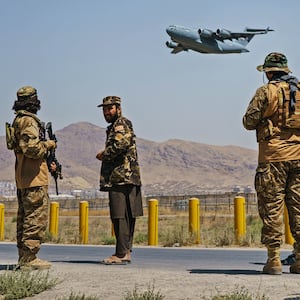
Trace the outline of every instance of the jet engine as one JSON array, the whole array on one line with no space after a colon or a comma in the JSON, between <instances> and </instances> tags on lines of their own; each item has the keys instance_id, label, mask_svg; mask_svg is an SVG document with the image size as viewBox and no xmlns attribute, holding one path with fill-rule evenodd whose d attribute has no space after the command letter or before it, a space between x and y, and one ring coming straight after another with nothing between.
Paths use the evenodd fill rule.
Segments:
<instances>
[{"instance_id":1,"label":"jet engine","mask_svg":"<svg viewBox=\"0 0 300 300\"><path fill-rule=\"evenodd\" d=\"M198 32L201 37L205 37L209 38L207 37L212 37L213 35L213 31L208 29L198 29Z\"/></svg>"},{"instance_id":2,"label":"jet engine","mask_svg":"<svg viewBox=\"0 0 300 300\"><path fill-rule=\"evenodd\" d=\"M167 41L166 44L167 47L170 48L174 49L175 48L178 46L176 43Z\"/></svg>"},{"instance_id":3,"label":"jet engine","mask_svg":"<svg viewBox=\"0 0 300 300\"><path fill-rule=\"evenodd\" d=\"M231 32L225 29L217 29L216 33L218 33L216 34L222 38L230 38L231 36Z\"/></svg>"}]
</instances>

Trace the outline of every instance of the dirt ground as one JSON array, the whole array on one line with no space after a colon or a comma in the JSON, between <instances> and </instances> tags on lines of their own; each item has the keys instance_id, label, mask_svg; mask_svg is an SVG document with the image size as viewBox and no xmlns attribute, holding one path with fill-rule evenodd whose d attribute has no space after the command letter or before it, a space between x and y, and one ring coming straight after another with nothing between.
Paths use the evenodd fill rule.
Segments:
<instances>
[{"instance_id":1,"label":"dirt ground","mask_svg":"<svg viewBox=\"0 0 300 300\"><path fill-rule=\"evenodd\" d=\"M115 265L109 266L100 264L100 260L107 256L113 250L113 246L95 246L73 245L63 247L64 253L59 245L44 245L41 252L41 257L51 261L52 266L49 272L50 277L60 280L55 287L27 299L32 300L52 300L67 299L71 292L75 295L96 296L100 299L117 300L124 300L126 295L131 293L136 289L139 294L153 289L155 295L159 294L163 295L165 300L211 299L215 295L228 295L238 291L246 291L248 295L252 295L252 300L300 300L300 275L289 273L289 266L283 266L283 275L262 275L261 271L266 257L265 249L241 248L220 249L196 248L192 249L186 248L169 249L156 247L147 247L135 248L132 263L125 265ZM0 274L7 271L6 265L13 266L16 262L17 254L15 245L11 243L2 243L0 250L1 269ZM290 248L283 250L283 258L291 253Z\"/></svg>"},{"instance_id":2,"label":"dirt ground","mask_svg":"<svg viewBox=\"0 0 300 300\"><path fill-rule=\"evenodd\" d=\"M51 276L60 278L61 282L51 289L28 299L37 300L53 300L68 296L73 292L75 294L85 294L85 296L97 296L101 299L118 300L125 298L126 293L131 292L136 288L139 293L154 288L154 293L159 293L165 296L165 300L188 299L209 299L214 295L228 294L244 288L251 294L258 297L266 296L265 299L276 300L284 300L300 299L300 275L292 274L288 273L288 266L284 266L284 274L280 276L249 274L244 272L232 274L204 274L182 270L175 272L172 270L158 270L154 268L141 268L137 265L132 264L123 266L107 266L96 263L94 264L84 264L84 268L81 264L63 263L58 262L53 264L50 272Z\"/></svg>"}]
</instances>

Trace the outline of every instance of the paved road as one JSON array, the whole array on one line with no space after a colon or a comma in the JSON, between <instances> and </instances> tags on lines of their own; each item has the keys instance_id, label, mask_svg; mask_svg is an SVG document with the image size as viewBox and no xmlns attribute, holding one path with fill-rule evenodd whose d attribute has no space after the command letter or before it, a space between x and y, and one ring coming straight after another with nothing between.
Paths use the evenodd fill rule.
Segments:
<instances>
[{"instance_id":1,"label":"paved road","mask_svg":"<svg viewBox=\"0 0 300 300\"><path fill-rule=\"evenodd\" d=\"M133 262L125 266L107 266L99 264L99 261L113 253L114 248L110 246L64 245L47 245L42 246L40 257L51 261L53 266L50 271L51 276L60 278L62 282L52 289L29 299L56 299L60 297L69 295L71 291L75 293L83 293L87 296L97 295L102 299L124 299L124 295L136 288L141 292L154 286L155 291L164 295L166 299L201 299L217 294L231 293L244 287L247 291L255 296L265 295L271 299L300 299L300 275L290 274L288 266L284 266L284 274L280 276L261 275L261 270L266 259L266 251L262 249L254 249L246 248L231 249L215 248L211 249L203 248L170 248L148 247L135 247L133 254ZM17 262L17 253L15 244L7 243L0 243L0 268L3 272ZM284 250L282 254L283 258L291 252Z\"/></svg>"}]
</instances>

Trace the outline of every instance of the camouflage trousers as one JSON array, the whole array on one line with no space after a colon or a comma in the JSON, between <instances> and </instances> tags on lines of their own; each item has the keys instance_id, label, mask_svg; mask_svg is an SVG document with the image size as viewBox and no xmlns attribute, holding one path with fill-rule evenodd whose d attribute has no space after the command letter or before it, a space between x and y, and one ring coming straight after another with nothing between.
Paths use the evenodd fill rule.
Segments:
<instances>
[{"instance_id":1,"label":"camouflage trousers","mask_svg":"<svg viewBox=\"0 0 300 300\"><path fill-rule=\"evenodd\" d=\"M255 178L255 188L257 193L259 214L262 220L263 224L261 235L261 242L269 248L278 248L282 243L282 239L284 223L283 224L284 203L286 206L288 211L290 228L297 245L300 245L300 160L293 160L295 161L272 162L260 163L257 168Z\"/></svg>"},{"instance_id":2,"label":"camouflage trousers","mask_svg":"<svg viewBox=\"0 0 300 300\"><path fill-rule=\"evenodd\" d=\"M29 252L35 255L40 250L41 244L44 238L48 220L48 204L49 200L48 193L48 189L47 185L42 187L34 187L22 189L17 190L18 203L17 226L17 245L19 252Z\"/></svg>"}]
</instances>

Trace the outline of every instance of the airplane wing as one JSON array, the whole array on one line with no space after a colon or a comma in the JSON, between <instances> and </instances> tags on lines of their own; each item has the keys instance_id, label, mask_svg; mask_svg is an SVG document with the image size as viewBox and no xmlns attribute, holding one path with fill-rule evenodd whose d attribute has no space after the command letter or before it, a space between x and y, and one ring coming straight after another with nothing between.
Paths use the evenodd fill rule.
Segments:
<instances>
[{"instance_id":1,"label":"airplane wing","mask_svg":"<svg viewBox=\"0 0 300 300\"><path fill-rule=\"evenodd\" d=\"M171 52L172 54L176 54L180 52L185 50L183 47L179 46L178 46L174 48L173 49Z\"/></svg>"},{"instance_id":2,"label":"airplane wing","mask_svg":"<svg viewBox=\"0 0 300 300\"><path fill-rule=\"evenodd\" d=\"M268 27L265 29L261 29L247 28L246 26L245 31L241 32L234 32L224 29L219 29L216 31L216 35L218 39L223 39L221 40L228 39L232 39L245 38L249 40L250 40L256 35L261 34L265 34L269 32L269 31L273 31L275 30L271 29Z\"/></svg>"}]
</instances>

